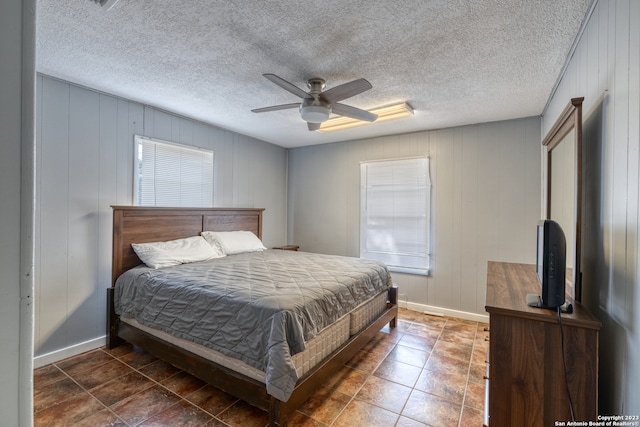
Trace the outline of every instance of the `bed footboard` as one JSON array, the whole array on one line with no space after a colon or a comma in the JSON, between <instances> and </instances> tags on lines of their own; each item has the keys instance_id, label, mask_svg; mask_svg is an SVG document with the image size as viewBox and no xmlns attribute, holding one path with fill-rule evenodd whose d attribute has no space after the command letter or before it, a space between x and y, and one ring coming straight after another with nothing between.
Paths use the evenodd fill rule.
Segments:
<instances>
[{"instance_id":1,"label":"bed footboard","mask_svg":"<svg viewBox=\"0 0 640 427\"><path fill-rule=\"evenodd\" d=\"M286 427L289 417L325 382L327 377L336 373L387 324L395 328L398 314L397 299L397 287L393 286L389 291L389 300L386 310L367 327L355 335L299 380L288 401L283 402L268 395L264 384L212 362L202 357L156 337L125 323L120 322L114 308L114 288L107 288L107 348L111 349L126 341L187 372L269 413L269 426L274 427Z\"/></svg>"}]
</instances>

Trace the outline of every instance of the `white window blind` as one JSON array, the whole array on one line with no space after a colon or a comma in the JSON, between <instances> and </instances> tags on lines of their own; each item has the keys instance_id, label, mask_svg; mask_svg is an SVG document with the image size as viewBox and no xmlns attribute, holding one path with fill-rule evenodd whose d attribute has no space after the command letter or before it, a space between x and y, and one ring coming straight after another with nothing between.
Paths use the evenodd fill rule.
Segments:
<instances>
[{"instance_id":1,"label":"white window blind","mask_svg":"<svg viewBox=\"0 0 640 427\"><path fill-rule=\"evenodd\" d=\"M213 206L213 151L153 139L135 135L136 155L134 173L134 199L136 204L142 206L209 207Z\"/></svg>"},{"instance_id":2,"label":"white window blind","mask_svg":"<svg viewBox=\"0 0 640 427\"><path fill-rule=\"evenodd\" d=\"M425 157L379 161L361 163L361 215L360 238L360 257L384 262L393 271L417 274L428 274L430 266L429 252L430 244L430 211L431 185L429 171L429 159Z\"/></svg>"}]
</instances>

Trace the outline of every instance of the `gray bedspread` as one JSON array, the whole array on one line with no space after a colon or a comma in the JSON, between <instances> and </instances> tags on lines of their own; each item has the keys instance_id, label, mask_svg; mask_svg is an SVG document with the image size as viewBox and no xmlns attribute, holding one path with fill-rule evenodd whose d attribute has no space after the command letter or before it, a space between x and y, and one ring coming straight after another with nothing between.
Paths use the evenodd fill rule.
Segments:
<instances>
[{"instance_id":1,"label":"gray bedspread","mask_svg":"<svg viewBox=\"0 0 640 427\"><path fill-rule=\"evenodd\" d=\"M326 326L338 319L366 300L391 286L391 278L386 267L380 263L356 258L277 250L240 254L212 260L153 270L142 265L131 269L118 278L115 290L115 311L121 316L134 319L142 324L197 343L238 359L266 373L267 392L281 401L287 401L298 379L290 356L305 350L305 341L311 339Z\"/></svg>"}]
</instances>

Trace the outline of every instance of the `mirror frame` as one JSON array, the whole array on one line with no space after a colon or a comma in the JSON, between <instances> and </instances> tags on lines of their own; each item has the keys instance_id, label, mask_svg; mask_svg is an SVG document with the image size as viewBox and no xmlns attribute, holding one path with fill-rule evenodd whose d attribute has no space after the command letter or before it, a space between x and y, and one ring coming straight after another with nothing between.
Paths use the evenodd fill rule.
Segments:
<instances>
[{"instance_id":1,"label":"mirror frame","mask_svg":"<svg viewBox=\"0 0 640 427\"><path fill-rule=\"evenodd\" d=\"M575 172L574 191L574 223L575 227L574 242L567 242L567 248L571 248L574 252L574 260L572 281L573 289L572 299L581 303L582 293L581 248L581 224L582 202L582 182L583 178L582 167L582 105L584 97L572 98L541 143L546 149L546 166L545 181L546 185L545 204L545 215L547 220L551 218L551 191L553 183L551 173L552 152L570 131L574 128L574 168Z\"/></svg>"}]
</instances>

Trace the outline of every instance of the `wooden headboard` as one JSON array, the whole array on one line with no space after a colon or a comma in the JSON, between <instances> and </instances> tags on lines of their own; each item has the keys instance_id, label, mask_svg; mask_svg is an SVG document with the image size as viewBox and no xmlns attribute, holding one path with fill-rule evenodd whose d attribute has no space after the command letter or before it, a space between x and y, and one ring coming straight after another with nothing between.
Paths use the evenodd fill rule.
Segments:
<instances>
[{"instance_id":1,"label":"wooden headboard","mask_svg":"<svg viewBox=\"0 0 640 427\"><path fill-rule=\"evenodd\" d=\"M262 218L263 208L179 208L124 206L112 206L113 212L112 285L123 272L142 263L131 247L131 243L142 243L171 240L199 235L201 231L226 231L249 230L262 239Z\"/></svg>"}]
</instances>

